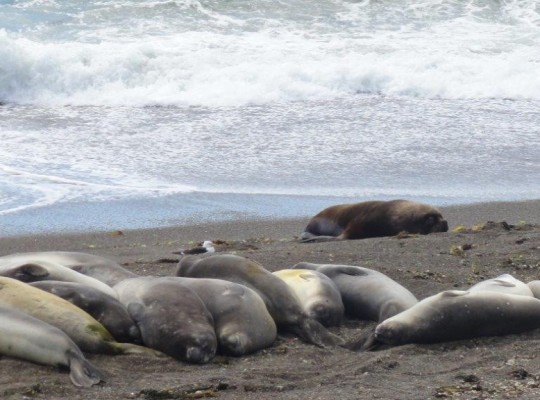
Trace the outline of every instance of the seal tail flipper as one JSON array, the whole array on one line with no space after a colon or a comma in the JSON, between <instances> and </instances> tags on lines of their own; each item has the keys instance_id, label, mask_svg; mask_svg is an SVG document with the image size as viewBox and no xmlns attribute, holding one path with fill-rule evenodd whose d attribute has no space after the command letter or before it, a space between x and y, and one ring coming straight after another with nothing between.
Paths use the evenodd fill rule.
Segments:
<instances>
[{"instance_id":1,"label":"seal tail flipper","mask_svg":"<svg viewBox=\"0 0 540 400\"><path fill-rule=\"evenodd\" d=\"M376 339L375 334L375 330L376 324L374 326L363 330L357 337L346 342L343 347L353 351L374 351L381 350L387 346L381 342Z\"/></svg>"},{"instance_id":2,"label":"seal tail flipper","mask_svg":"<svg viewBox=\"0 0 540 400\"><path fill-rule=\"evenodd\" d=\"M80 387L90 387L102 381L105 381L105 375L98 368L93 365L80 354L72 353L69 360L70 374L70 379L75 386Z\"/></svg>"},{"instance_id":3,"label":"seal tail flipper","mask_svg":"<svg viewBox=\"0 0 540 400\"><path fill-rule=\"evenodd\" d=\"M321 324L317 321L311 318L305 318L298 326L296 333L299 335L301 339L308 343L314 344L320 347L329 347L340 346L344 344L343 340L329 331Z\"/></svg>"},{"instance_id":4,"label":"seal tail flipper","mask_svg":"<svg viewBox=\"0 0 540 400\"><path fill-rule=\"evenodd\" d=\"M157 350L147 347L130 343L111 342L111 345L114 350L112 354L139 354L148 355L156 357L168 357L167 355Z\"/></svg>"}]
</instances>

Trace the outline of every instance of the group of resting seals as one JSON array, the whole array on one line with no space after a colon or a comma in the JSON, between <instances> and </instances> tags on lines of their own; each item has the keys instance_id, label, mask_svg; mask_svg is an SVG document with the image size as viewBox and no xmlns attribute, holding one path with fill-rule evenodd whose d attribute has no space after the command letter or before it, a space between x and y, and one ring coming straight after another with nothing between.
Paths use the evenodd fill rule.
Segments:
<instances>
[{"instance_id":1,"label":"group of resting seals","mask_svg":"<svg viewBox=\"0 0 540 400\"><path fill-rule=\"evenodd\" d=\"M540 280L524 284L507 275L480 283L466 291L446 291L419 301L409 290L380 272L357 266L300 262L289 269L271 272L255 261L232 254L220 254L203 257L185 255L180 259L175 276L161 277L139 276L107 258L83 253L65 252L18 253L0 258L0 331L0 353L40 363L69 367L72 382L78 386L89 386L104 380L104 374L84 358L83 351L113 354L139 352L157 355L165 354L189 363L207 363L218 352L235 356L251 353L272 345L279 331L294 333L304 341L320 346L343 346L356 349L326 329L340 324L345 314L354 318L375 321L377 325L366 342L359 348L371 349L381 345L433 342L521 332L540 327L540 301L533 296L540 294ZM403 231L422 234L447 231L448 225L439 212L432 207L402 200L387 202L369 202L348 206L337 206L324 210L311 220L302 238L309 240L319 235L342 239L398 234ZM21 335L30 325L34 334Z\"/></svg>"}]
</instances>

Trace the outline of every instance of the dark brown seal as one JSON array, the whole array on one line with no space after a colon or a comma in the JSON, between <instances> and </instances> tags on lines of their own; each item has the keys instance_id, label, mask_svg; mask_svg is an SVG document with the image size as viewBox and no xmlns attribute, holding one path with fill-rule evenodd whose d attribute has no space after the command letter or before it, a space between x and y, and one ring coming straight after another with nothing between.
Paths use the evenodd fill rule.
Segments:
<instances>
[{"instance_id":1,"label":"dark brown seal","mask_svg":"<svg viewBox=\"0 0 540 400\"><path fill-rule=\"evenodd\" d=\"M300 237L305 240L312 240L321 237L340 239L357 239L388 236L393 236L403 232L425 234L436 232L446 232L449 224L443 218L439 210L429 205L403 200L393 200L391 201L369 201L351 204L334 205L323 210L311 219Z\"/></svg>"}]
</instances>

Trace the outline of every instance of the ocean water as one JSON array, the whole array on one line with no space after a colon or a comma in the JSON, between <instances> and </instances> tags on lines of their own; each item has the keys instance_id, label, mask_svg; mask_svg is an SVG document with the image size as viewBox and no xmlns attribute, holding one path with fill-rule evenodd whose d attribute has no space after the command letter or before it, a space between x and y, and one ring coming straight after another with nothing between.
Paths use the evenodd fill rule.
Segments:
<instances>
[{"instance_id":1,"label":"ocean water","mask_svg":"<svg viewBox=\"0 0 540 400\"><path fill-rule=\"evenodd\" d=\"M331 204L372 199L406 198L441 205L486 201L540 199L540 5L531 0L443 0L436 1L359 0L207 0L96 0L0 0L0 234L136 228L247 217L306 217Z\"/></svg>"}]
</instances>

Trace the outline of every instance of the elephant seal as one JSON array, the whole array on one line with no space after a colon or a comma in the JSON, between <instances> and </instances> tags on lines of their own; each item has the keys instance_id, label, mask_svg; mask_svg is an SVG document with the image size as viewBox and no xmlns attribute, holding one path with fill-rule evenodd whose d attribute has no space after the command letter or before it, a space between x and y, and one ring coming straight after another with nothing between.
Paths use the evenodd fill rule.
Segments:
<instances>
[{"instance_id":1,"label":"elephant seal","mask_svg":"<svg viewBox=\"0 0 540 400\"><path fill-rule=\"evenodd\" d=\"M73 270L96 279L112 287L121 280L139 276L138 275L124 268L117 263L105 257L79 252L51 251L40 252L18 253L0 257L0 266L10 262L37 262L46 261L62 265Z\"/></svg>"},{"instance_id":2,"label":"elephant seal","mask_svg":"<svg viewBox=\"0 0 540 400\"><path fill-rule=\"evenodd\" d=\"M332 346L342 343L341 339L327 331L319 322L309 317L303 310L297 299L285 282L267 270L260 264L246 258L230 254L223 254L200 258L192 256L185 256L180 260L176 274L178 276L184 277L221 279L241 284L250 288L260 295L279 330L289 331L296 334L305 341L320 346Z\"/></svg>"},{"instance_id":3,"label":"elephant seal","mask_svg":"<svg viewBox=\"0 0 540 400\"><path fill-rule=\"evenodd\" d=\"M9 307L0 306L0 354L29 361L40 364L63 367L70 369L70 379L75 386L82 387L90 387L104 380L104 374L88 361L74 342L61 330L38 319Z\"/></svg>"},{"instance_id":4,"label":"elephant seal","mask_svg":"<svg viewBox=\"0 0 540 400\"><path fill-rule=\"evenodd\" d=\"M325 326L338 326L342 321L344 314L344 307L341 295L337 287L333 281L325 275L315 270L301 269L282 269L272 273L277 276L285 282L295 294L307 315L318 321Z\"/></svg>"},{"instance_id":5,"label":"elephant seal","mask_svg":"<svg viewBox=\"0 0 540 400\"><path fill-rule=\"evenodd\" d=\"M468 289L469 292L492 291L510 294L521 295L532 297L535 297L528 285L509 274L504 274L497 277L479 282Z\"/></svg>"},{"instance_id":6,"label":"elephant seal","mask_svg":"<svg viewBox=\"0 0 540 400\"><path fill-rule=\"evenodd\" d=\"M0 277L0 305L13 308L39 319L64 331L77 345L83 351L95 353L115 354L136 353L158 354L150 349L133 344L116 342L108 331L97 321L82 309L59 297L30 285L8 277Z\"/></svg>"},{"instance_id":7,"label":"elephant seal","mask_svg":"<svg viewBox=\"0 0 540 400\"><path fill-rule=\"evenodd\" d=\"M377 271L366 268L355 266L327 264L318 264L302 262L291 267L295 269L305 269L318 271L331 279L336 285L341 295L345 309L345 313L354 318L381 322L415 305L418 301L414 295L407 289L387 276Z\"/></svg>"},{"instance_id":8,"label":"elephant seal","mask_svg":"<svg viewBox=\"0 0 540 400\"><path fill-rule=\"evenodd\" d=\"M176 359L190 363L201 364L207 363L215 356L217 348L217 340L212 316L198 295L191 289L179 281L147 277L140 277L123 280L113 287L118 293L120 301L126 306L131 316L138 324L144 345L160 351Z\"/></svg>"},{"instance_id":9,"label":"elephant seal","mask_svg":"<svg viewBox=\"0 0 540 400\"><path fill-rule=\"evenodd\" d=\"M85 311L93 317L99 322L111 333L115 340L121 342L142 343L142 341L139 329L129 314L126 308L114 297L112 297L95 288L78 283L72 282L50 281L41 281L30 283L30 285L53 294L66 300Z\"/></svg>"},{"instance_id":10,"label":"elephant seal","mask_svg":"<svg viewBox=\"0 0 540 400\"><path fill-rule=\"evenodd\" d=\"M7 276L21 281L27 283L50 280L69 282L77 282L94 288L101 291L105 294L115 298L117 297L116 292L108 285L98 280L73 270L55 262L47 261L43 260L39 261L16 261L18 260L4 264L0 264L0 276Z\"/></svg>"},{"instance_id":11,"label":"elephant seal","mask_svg":"<svg viewBox=\"0 0 540 400\"><path fill-rule=\"evenodd\" d=\"M386 320L377 326L375 330L375 340L381 343L392 345L400 345L410 343L431 343L467 339L486 336L496 336L519 333L540 328L540 300L532 297L488 291L469 292L467 291L449 290L424 299L409 309L397 315Z\"/></svg>"},{"instance_id":12,"label":"elephant seal","mask_svg":"<svg viewBox=\"0 0 540 400\"><path fill-rule=\"evenodd\" d=\"M437 232L446 232L449 224L443 218L439 210L429 205L403 200L393 200L391 201L369 201L352 204L342 204L329 207L321 211L311 219L301 235L301 240L310 241L321 239L331 240L342 239L358 239L396 235L404 231L410 233L427 234Z\"/></svg>"},{"instance_id":13,"label":"elephant seal","mask_svg":"<svg viewBox=\"0 0 540 400\"><path fill-rule=\"evenodd\" d=\"M527 285L531 291L534 297L540 299L540 280L534 280L529 282L528 281Z\"/></svg>"},{"instance_id":14,"label":"elephant seal","mask_svg":"<svg viewBox=\"0 0 540 400\"><path fill-rule=\"evenodd\" d=\"M218 342L218 351L228 355L239 356L255 352L268 347L272 345L276 338L277 332L276 326L263 301L257 293L248 287L233 282L217 279L174 277L164 277L160 278L149 278L157 282L162 281L177 281L193 290L200 298L214 319L214 326Z\"/></svg>"}]
</instances>

